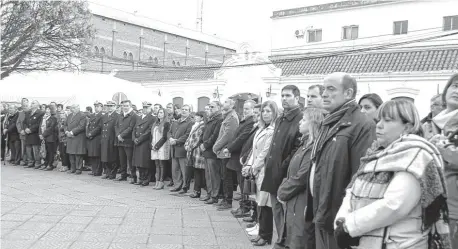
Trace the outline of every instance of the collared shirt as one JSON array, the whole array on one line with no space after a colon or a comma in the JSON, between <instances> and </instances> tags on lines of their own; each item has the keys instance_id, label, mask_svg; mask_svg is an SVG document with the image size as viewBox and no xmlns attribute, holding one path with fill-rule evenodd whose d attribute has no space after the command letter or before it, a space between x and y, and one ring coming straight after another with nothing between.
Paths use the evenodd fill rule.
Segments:
<instances>
[{"instance_id":1,"label":"collared shirt","mask_svg":"<svg viewBox=\"0 0 458 249\"><path fill-rule=\"evenodd\" d=\"M132 108L126 113L123 112L123 116L125 117L134 110Z\"/></svg>"}]
</instances>

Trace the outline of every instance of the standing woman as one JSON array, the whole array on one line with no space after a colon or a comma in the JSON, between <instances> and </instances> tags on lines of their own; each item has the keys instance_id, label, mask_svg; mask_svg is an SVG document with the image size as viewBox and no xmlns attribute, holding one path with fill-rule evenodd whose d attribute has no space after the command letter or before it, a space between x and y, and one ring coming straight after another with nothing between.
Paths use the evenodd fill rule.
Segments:
<instances>
[{"instance_id":1,"label":"standing woman","mask_svg":"<svg viewBox=\"0 0 458 249\"><path fill-rule=\"evenodd\" d=\"M43 117L42 123L40 131L40 137L45 143L46 153L46 157L43 165L40 169L42 170L51 171L53 170L53 164L55 156L57 146L56 142L58 134L58 121L56 116L51 114L51 110L48 105L45 109L45 114Z\"/></svg>"},{"instance_id":2,"label":"standing woman","mask_svg":"<svg viewBox=\"0 0 458 249\"><path fill-rule=\"evenodd\" d=\"M323 121L325 112L323 109L313 108L307 108L304 112L303 118L300 122L299 130L303 136L301 145L292 158L289 165L287 175L280 186L277 195L278 200L285 203L285 215L287 234L286 243L290 249L296 249L315 248L315 238L314 225L311 218L305 217L307 203L307 199L309 191L309 183L311 160L311 153L314 141L318 136L321 122Z\"/></svg>"},{"instance_id":3,"label":"standing woman","mask_svg":"<svg viewBox=\"0 0 458 249\"><path fill-rule=\"evenodd\" d=\"M370 93L362 96L359 101L359 104L361 108L361 112L365 113L367 116L373 120L376 120L377 112L378 108L383 104L383 102L380 96L374 93Z\"/></svg>"},{"instance_id":4,"label":"standing woman","mask_svg":"<svg viewBox=\"0 0 458 249\"><path fill-rule=\"evenodd\" d=\"M445 87L442 95L443 103L445 103L446 109L439 113L432 119L434 136L430 141L435 144L439 150L445 163L445 175L447 184L448 196L447 200L449 211L452 242L452 248L458 248L458 74L455 74L450 78Z\"/></svg>"},{"instance_id":5,"label":"standing woman","mask_svg":"<svg viewBox=\"0 0 458 249\"><path fill-rule=\"evenodd\" d=\"M151 160L155 160L156 170L156 184L154 188L158 190L164 188L165 167L167 164L167 162L170 158L170 145L168 137L167 138L171 125L168 116L164 108L160 108L158 112L157 119L156 123L152 126L151 137L151 144L152 148L151 153Z\"/></svg>"},{"instance_id":6,"label":"standing woman","mask_svg":"<svg viewBox=\"0 0 458 249\"><path fill-rule=\"evenodd\" d=\"M258 235L257 237L251 240L254 246L264 246L267 244L271 244L273 232L273 216L270 193L261 191L261 187L264 179L265 171L265 159L269 153L271 143L274 131L274 127L275 121L278 116L278 108L275 102L271 101L265 101L261 107L261 117L258 124L258 129L253 140L253 146L251 155L246 166L242 170L242 174L245 176L251 174L255 177L256 187L256 200L259 210L258 225L253 228L250 235Z\"/></svg>"},{"instance_id":7,"label":"standing woman","mask_svg":"<svg viewBox=\"0 0 458 249\"><path fill-rule=\"evenodd\" d=\"M206 182L205 175L205 159L202 155L202 152L200 148L201 141L201 137L203 133L204 126L206 115L204 111L200 111L195 114L195 122L193 126L190 134L185 144L185 149L187 153L188 166L194 167L194 176L195 180L194 185L194 192L189 196L192 198L200 198L201 194L201 189L205 187Z\"/></svg>"}]
</instances>

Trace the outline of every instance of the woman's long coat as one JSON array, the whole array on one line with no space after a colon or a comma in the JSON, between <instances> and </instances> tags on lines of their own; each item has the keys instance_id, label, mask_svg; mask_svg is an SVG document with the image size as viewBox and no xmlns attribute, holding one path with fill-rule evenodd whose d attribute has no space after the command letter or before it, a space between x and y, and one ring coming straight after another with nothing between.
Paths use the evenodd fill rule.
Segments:
<instances>
[{"instance_id":1,"label":"woman's long coat","mask_svg":"<svg viewBox=\"0 0 458 249\"><path fill-rule=\"evenodd\" d=\"M253 144L252 153L248 165L250 165L255 173L256 185L257 190L256 197L256 201L259 206L267 206L271 207L270 193L260 190L264 179L265 173L265 159L269 152L274 130L274 126L269 126L265 128L261 128L257 131L253 140Z\"/></svg>"},{"instance_id":2,"label":"woman's long coat","mask_svg":"<svg viewBox=\"0 0 458 249\"><path fill-rule=\"evenodd\" d=\"M151 164L150 161L150 147L151 133L151 129L152 125L156 122L156 117L149 114L142 118L142 116L137 116L135 125L133 129L132 138L134 145L132 161L132 166L136 167L145 168L149 168ZM137 144L135 144L135 140L139 140Z\"/></svg>"}]
</instances>

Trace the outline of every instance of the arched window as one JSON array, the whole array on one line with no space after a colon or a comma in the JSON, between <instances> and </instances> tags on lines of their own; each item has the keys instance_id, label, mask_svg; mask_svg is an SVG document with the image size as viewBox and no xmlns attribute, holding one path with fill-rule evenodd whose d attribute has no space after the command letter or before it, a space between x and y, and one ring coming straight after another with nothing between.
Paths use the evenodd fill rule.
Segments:
<instances>
[{"instance_id":1,"label":"arched window","mask_svg":"<svg viewBox=\"0 0 458 249\"><path fill-rule=\"evenodd\" d=\"M94 49L95 54L99 54L99 50L97 46L95 46Z\"/></svg>"},{"instance_id":2,"label":"arched window","mask_svg":"<svg viewBox=\"0 0 458 249\"><path fill-rule=\"evenodd\" d=\"M105 55L105 49L102 47L100 50L101 55Z\"/></svg>"},{"instance_id":3,"label":"arched window","mask_svg":"<svg viewBox=\"0 0 458 249\"><path fill-rule=\"evenodd\" d=\"M156 56L154 59L154 63L157 64L158 64L158 58Z\"/></svg>"},{"instance_id":4,"label":"arched window","mask_svg":"<svg viewBox=\"0 0 458 249\"><path fill-rule=\"evenodd\" d=\"M183 105L184 99L181 97L177 97L173 98L173 101L172 101L175 106L176 104L180 106L181 108Z\"/></svg>"},{"instance_id":5,"label":"arched window","mask_svg":"<svg viewBox=\"0 0 458 249\"><path fill-rule=\"evenodd\" d=\"M129 53L129 60L133 61L133 54L131 53Z\"/></svg>"},{"instance_id":6,"label":"arched window","mask_svg":"<svg viewBox=\"0 0 458 249\"><path fill-rule=\"evenodd\" d=\"M204 96L205 97L199 97L198 100L198 111L203 111L205 110L205 106L209 103L210 99L209 98Z\"/></svg>"},{"instance_id":7,"label":"arched window","mask_svg":"<svg viewBox=\"0 0 458 249\"><path fill-rule=\"evenodd\" d=\"M127 52L124 52L123 54L123 58L126 59L127 59Z\"/></svg>"}]
</instances>

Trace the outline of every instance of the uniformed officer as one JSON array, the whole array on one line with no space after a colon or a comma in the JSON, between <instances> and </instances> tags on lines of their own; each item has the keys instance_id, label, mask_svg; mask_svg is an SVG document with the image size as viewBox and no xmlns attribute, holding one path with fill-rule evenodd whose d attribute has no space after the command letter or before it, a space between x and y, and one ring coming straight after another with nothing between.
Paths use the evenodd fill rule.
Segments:
<instances>
[{"instance_id":1,"label":"uniformed officer","mask_svg":"<svg viewBox=\"0 0 458 249\"><path fill-rule=\"evenodd\" d=\"M130 100L125 100L121 102L122 106L122 113L118 117L117 121L115 125L115 130L116 138L115 143L118 147L118 152L120 167L120 177L115 180L119 181L127 181L127 172L131 172L132 161L133 145L132 132L136 121L137 115L132 108L132 104Z\"/></svg>"},{"instance_id":2,"label":"uniformed officer","mask_svg":"<svg viewBox=\"0 0 458 249\"><path fill-rule=\"evenodd\" d=\"M143 108L141 116L137 116L135 125L133 131L133 139L134 146L132 164L131 172L130 173L132 178L131 183L138 185L145 186L149 185L148 172L151 165L150 154L151 148L150 150L151 129L152 125L156 122L156 117L152 116L151 112L152 104L148 102L143 102ZM136 171L137 167L139 172L139 178L137 182Z\"/></svg>"},{"instance_id":3,"label":"uniformed officer","mask_svg":"<svg viewBox=\"0 0 458 249\"><path fill-rule=\"evenodd\" d=\"M105 175L101 178L106 179L115 179L117 170L117 166L116 162L118 157L118 151L115 145L116 138L115 129L115 124L118 118L118 115L116 111L116 103L113 101L107 101L106 104L107 109L107 113L102 116L102 125L101 148L101 161L105 170Z\"/></svg>"},{"instance_id":4,"label":"uniformed officer","mask_svg":"<svg viewBox=\"0 0 458 249\"><path fill-rule=\"evenodd\" d=\"M97 176L101 176L102 172L102 167L100 161L101 146L102 124L102 112L103 104L97 101L94 103L94 107L95 113L88 116L88 125L86 130L88 157L88 159L92 168L92 172L88 174L90 175Z\"/></svg>"}]
</instances>

